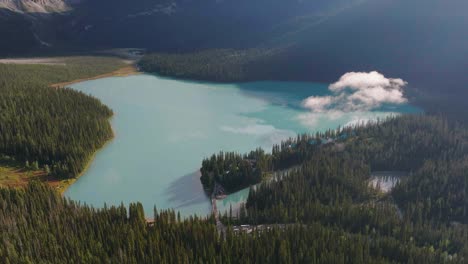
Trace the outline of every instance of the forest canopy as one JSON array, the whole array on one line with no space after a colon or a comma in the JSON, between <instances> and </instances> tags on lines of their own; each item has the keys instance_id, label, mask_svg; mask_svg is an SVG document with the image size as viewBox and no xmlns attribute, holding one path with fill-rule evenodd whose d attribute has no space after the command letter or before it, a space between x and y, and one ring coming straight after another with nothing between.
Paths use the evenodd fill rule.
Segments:
<instances>
[{"instance_id":1,"label":"forest canopy","mask_svg":"<svg viewBox=\"0 0 468 264\"><path fill-rule=\"evenodd\" d=\"M466 241L467 233L465 228L456 228L434 229L429 226L416 226L412 229L397 230L402 237L381 235L371 229L361 232L350 232L338 225L331 226L323 225L318 222L274 227L263 231L255 230L250 233L237 233L229 226L225 233L218 233L213 217L201 218L194 216L183 220L172 210L154 210L154 221L148 222L144 217L142 205L138 203L129 206L107 207L98 210L64 199L47 186L33 182L25 190L0 189L0 258L6 263L185 263L464 263L466 256L466 247L460 251L460 241ZM413 236L421 236L420 228L426 228L423 233L429 235L423 244L413 241Z\"/></svg>"},{"instance_id":2,"label":"forest canopy","mask_svg":"<svg viewBox=\"0 0 468 264\"><path fill-rule=\"evenodd\" d=\"M64 58L64 65L26 65L0 64L0 107L0 155L4 158L13 159L27 166L34 164L34 169L41 168L60 178L69 178L77 176L84 168L93 153L113 136L109 121L112 111L97 99L68 88L50 88L51 84L89 77L108 72L118 68L124 65L119 60L112 58L84 57Z\"/></svg>"}]
</instances>

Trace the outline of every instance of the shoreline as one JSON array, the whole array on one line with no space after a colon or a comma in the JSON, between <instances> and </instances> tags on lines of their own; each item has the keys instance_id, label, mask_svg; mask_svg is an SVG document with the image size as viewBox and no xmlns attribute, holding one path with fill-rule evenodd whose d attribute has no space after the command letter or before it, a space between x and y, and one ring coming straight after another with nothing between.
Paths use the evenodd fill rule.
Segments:
<instances>
[{"instance_id":1,"label":"shoreline","mask_svg":"<svg viewBox=\"0 0 468 264\"><path fill-rule=\"evenodd\" d=\"M103 145L97 149L88 157L85 165L83 169L76 177L68 179L60 179L54 176L46 174L43 169L26 171L22 167L18 166L0 166L0 173L2 169L11 169L15 172L21 173L20 177L18 182L12 185L8 184L4 185L5 184L0 183L0 188L9 187L19 188L23 188L28 185L31 180L38 180L48 185L63 197L68 188L72 185L82 176L87 172L89 168L92 164L98 152L102 150L109 144L113 141L115 137L115 133L112 127L112 137L105 141ZM26 176L29 172L30 176Z\"/></svg>"},{"instance_id":2,"label":"shoreline","mask_svg":"<svg viewBox=\"0 0 468 264\"><path fill-rule=\"evenodd\" d=\"M38 174L38 176L26 179L24 179L24 182L19 184L17 187L21 187L26 186L29 181L34 179L38 179L48 185L57 192L63 197L65 193L69 188L72 185L82 176L88 171L90 166L94 162L96 155L115 139L116 134L111 122L114 115L107 120L111 124L112 136L108 139L88 157L84 167L77 176L69 179L60 179L50 175L47 175L40 170L32 173ZM111 72L106 73L90 77L63 82L61 83L49 84L49 87L56 88L63 88L70 85L86 81L94 80L111 77L123 77L142 74L136 64L132 60L129 64Z\"/></svg>"},{"instance_id":3,"label":"shoreline","mask_svg":"<svg viewBox=\"0 0 468 264\"><path fill-rule=\"evenodd\" d=\"M58 183L55 187L52 183L55 181L45 181L50 185L56 189L60 194L63 198L66 191L81 177L86 173L93 162L98 152L102 150L109 144L114 140L116 134L114 129L111 123L112 134L112 137L107 140L104 144L93 152L89 157L82 171L74 178L61 180L57 180ZM50 87L58 89L74 84L86 81L95 80L111 77L123 77L141 74L143 73L138 70L138 68L135 64L131 64L131 65L118 69L112 72L91 77L79 79L61 83L51 84ZM108 120L110 123L114 116L111 116Z\"/></svg>"},{"instance_id":4,"label":"shoreline","mask_svg":"<svg viewBox=\"0 0 468 264\"><path fill-rule=\"evenodd\" d=\"M68 86L74 84L86 81L102 79L102 78L115 77L125 77L129 76L143 74L139 70L137 66L132 64L133 65L126 66L112 72L99 75L91 77L73 80L72 81L53 84L50 85L50 87L55 88L60 88Z\"/></svg>"},{"instance_id":5,"label":"shoreline","mask_svg":"<svg viewBox=\"0 0 468 264\"><path fill-rule=\"evenodd\" d=\"M63 198L65 193L71 185L72 185L81 177L87 172L94 161L97 154L101 151L112 142L115 138L115 131L111 124L112 133L112 137L107 140L102 146L94 151L89 157L83 169L76 177L69 179L64 180L60 180L58 181L58 185L56 188L59 193ZM107 121L111 122L112 117Z\"/></svg>"}]
</instances>

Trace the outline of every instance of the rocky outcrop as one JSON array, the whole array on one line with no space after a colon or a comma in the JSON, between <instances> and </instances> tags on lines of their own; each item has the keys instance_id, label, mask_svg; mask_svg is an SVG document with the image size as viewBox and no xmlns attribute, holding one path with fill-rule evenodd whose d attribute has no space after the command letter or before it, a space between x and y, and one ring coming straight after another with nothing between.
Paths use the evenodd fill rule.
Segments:
<instances>
[{"instance_id":1,"label":"rocky outcrop","mask_svg":"<svg viewBox=\"0 0 468 264\"><path fill-rule=\"evenodd\" d=\"M58 13L65 12L71 10L71 4L73 4L77 1L59 0L0 0L0 8L8 9L8 10L19 13L32 14L37 14Z\"/></svg>"},{"instance_id":2,"label":"rocky outcrop","mask_svg":"<svg viewBox=\"0 0 468 264\"><path fill-rule=\"evenodd\" d=\"M0 42L0 56L34 51L40 49L55 47L58 37L59 30L65 19L63 14L69 14L74 4L77 4L77 0L0 0L0 34L3 38Z\"/></svg>"}]
</instances>

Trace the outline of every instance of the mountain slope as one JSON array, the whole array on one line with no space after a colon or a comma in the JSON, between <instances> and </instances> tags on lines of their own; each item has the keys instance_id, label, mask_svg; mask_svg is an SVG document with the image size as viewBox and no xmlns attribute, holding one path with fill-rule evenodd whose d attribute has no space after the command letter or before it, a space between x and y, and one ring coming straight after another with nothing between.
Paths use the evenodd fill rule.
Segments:
<instances>
[{"instance_id":1,"label":"mountain slope","mask_svg":"<svg viewBox=\"0 0 468 264\"><path fill-rule=\"evenodd\" d=\"M70 7L68 1L62 0L0 0L0 8L7 9L14 12L25 13L45 13L62 12L69 11Z\"/></svg>"},{"instance_id":2,"label":"mountain slope","mask_svg":"<svg viewBox=\"0 0 468 264\"><path fill-rule=\"evenodd\" d=\"M352 71L379 71L389 76L394 76L405 79L412 88L416 88L424 93L423 104L436 111L447 111L462 117L467 111L464 106L468 80L468 48L468 35L466 30L468 23L465 13L468 8L468 2L459 0L443 1L431 0L427 1L417 0L410 1L396 0L369 0L346 10L320 24L285 36L284 43L289 43L288 47L276 55L259 60L250 67L253 72L257 71L260 78L271 76L281 79L302 79L329 82L336 79L344 73Z\"/></svg>"},{"instance_id":3,"label":"mountain slope","mask_svg":"<svg viewBox=\"0 0 468 264\"><path fill-rule=\"evenodd\" d=\"M307 0L303 1L269 0L240 1L228 0L223 1L211 0L194 1L180 0L140 0L131 2L123 0L70 1L58 0L0 0L0 17L8 19L4 11L13 12L32 18L31 26L53 18L52 24L47 22L49 31L55 31L55 35L42 36L36 29L31 30L56 48L58 43L65 47L78 47L92 49L118 47L142 47L164 52L187 51L214 48L249 48L260 44L266 39L296 27L294 20L303 16L308 21L317 21L330 12L344 5L348 5L350 1L344 0Z\"/></svg>"},{"instance_id":4,"label":"mountain slope","mask_svg":"<svg viewBox=\"0 0 468 264\"><path fill-rule=\"evenodd\" d=\"M211 0L194 1L178 0L140 0L131 4L123 0L102 0L98 1L87 1L76 7L73 17L73 25L69 30L75 32L75 39L80 45L97 46L119 46L123 47L138 46L164 52L171 51L189 51L212 48L243 48L255 46L269 37L266 33L294 17L306 15L319 17L333 9L349 2L344 0L310 0L306 1L266 0L240 0L236 1L232 0L221 1ZM112 9L107 8L111 5Z\"/></svg>"},{"instance_id":5,"label":"mountain slope","mask_svg":"<svg viewBox=\"0 0 468 264\"><path fill-rule=\"evenodd\" d=\"M27 52L33 47L37 45L34 35L33 31L31 30L32 24L30 20L23 16L15 12L6 9L2 10L0 8L0 32L2 37L2 41L0 41L0 54L8 54L12 53Z\"/></svg>"},{"instance_id":6,"label":"mountain slope","mask_svg":"<svg viewBox=\"0 0 468 264\"><path fill-rule=\"evenodd\" d=\"M410 2L401 0L367 0L337 7L324 14L315 16L313 12L299 16L291 16L280 21L269 31L262 32L260 41L243 51L225 49L220 57L218 50L172 55L159 54L145 58L143 65L146 70L172 76L219 81L282 80L295 80L318 81L328 83L339 78L344 73L354 71L379 71L386 75L402 78L409 82L412 93L423 107L431 112L441 112L455 116L467 118L468 112L465 106L465 97L468 80L468 48L467 19L464 13L468 8L468 2L460 0L441 1L433 0L414 0ZM236 73L224 76L223 72ZM236 59L230 60L233 55Z\"/></svg>"},{"instance_id":7,"label":"mountain slope","mask_svg":"<svg viewBox=\"0 0 468 264\"><path fill-rule=\"evenodd\" d=\"M57 22L72 11L72 3L76 3L75 1L65 0L0 0L0 35L3 39L0 42L0 55L8 56L15 55L23 55L34 52L42 52L48 48L55 47L55 44L62 38L60 31L62 23Z\"/></svg>"},{"instance_id":8,"label":"mountain slope","mask_svg":"<svg viewBox=\"0 0 468 264\"><path fill-rule=\"evenodd\" d=\"M0 33L7 37L0 44L2 53L17 53L32 50L70 49L94 49L124 47L142 47L162 54L175 52L179 55L164 59L173 69L163 69L160 64L155 68L169 75L173 72L182 77L200 78L197 68L205 70L202 78L210 80L212 75L205 67L197 67L197 61L202 64L209 60L213 69L221 68L216 56L211 59L209 50L218 55L220 49L235 49L234 54L242 54L242 58L236 57L235 63L230 63L228 51L222 69L214 80L256 80L260 79L303 80L329 82L350 71L380 71L386 75L399 77L408 81L412 87L431 92L430 96L447 104L455 100L454 105L461 105L463 96L450 96L454 92L460 94L465 90L468 79L466 72L468 65L468 35L466 31L468 20L464 14L468 7L468 2L463 0L414 0L409 2L401 0L304 0L298 1L276 0L227 0L223 1L209 0L140 0L131 2L124 0L88 0L73 5L72 11L45 16L34 13L34 20L28 19L32 13L25 14L4 9L0 13ZM237 74L224 78L221 73L231 70ZM61 0L45 0L42 4L45 10L49 3ZM72 2L61 2L69 6ZM190 68L190 74L183 73ZM20 0L25 3L33 0ZM169 63L175 59L178 63ZM459 108L450 111L458 112ZM12 1L0 0L4 3Z\"/></svg>"},{"instance_id":9,"label":"mountain slope","mask_svg":"<svg viewBox=\"0 0 468 264\"><path fill-rule=\"evenodd\" d=\"M447 1L443 2L434 0L425 1L417 0L411 2L399 0L371 0L344 11L317 26L287 35L288 41L293 44L289 47L288 52L306 54L308 58L315 58L304 65L319 65L323 68L334 68L335 76L351 70L365 70L380 69L392 74L407 78L417 77L421 78L431 74L444 74L457 72L465 68L468 57L468 35L466 31L468 20L463 14L468 8L468 1Z\"/></svg>"}]
</instances>

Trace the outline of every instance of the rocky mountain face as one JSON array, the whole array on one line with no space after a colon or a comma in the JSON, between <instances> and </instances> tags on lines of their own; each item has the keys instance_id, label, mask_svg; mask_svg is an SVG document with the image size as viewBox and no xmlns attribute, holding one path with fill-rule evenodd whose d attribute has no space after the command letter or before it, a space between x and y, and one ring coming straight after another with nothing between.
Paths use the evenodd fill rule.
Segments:
<instances>
[{"instance_id":1,"label":"rocky mountain face","mask_svg":"<svg viewBox=\"0 0 468 264\"><path fill-rule=\"evenodd\" d=\"M139 47L158 52L175 52L182 53L210 49L236 49L267 48L282 51L274 59L260 62L268 72L275 72L275 76L282 74L291 79L334 79L344 72L355 70L379 70L411 80L412 75L431 84L435 82L430 78L436 70L453 74L466 66L468 36L465 32L468 25L468 20L463 12L468 9L468 0L451 0L446 2L438 0L302 0L83 0L0 0L0 53L16 53L39 48L51 50L77 48L90 50L125 47ZM439 78L447 80L456 79L465 73L458 73L454 78ZM276 64L279 69L272 69Z\"/></svg>"},{"instance_id":2,"label":"rocky mountain face","mask_svg":"<svg viewBox=\"0 0 468 264\"><path fill-rule=\"evenodd\" d=\"M53 47L57 49L60 44L91 49L117 47L143 47L162 52L173 51L180 52L213 48L249 48L255 46L272 35L277 35L295 28L303 23L312 23L331 11L356 0L136 0L132 1L126 0L0 0L0 35L11 36L4 43L0 43L0 53L11 48L17 50L18 35L23 35L23 45L42 48Z\"/></svg>"},{"instance_id":3,"label":"rocky mountain face","mask_svg":"<svg viewBox=\"0 0 468 264\"><path fill-rule=\"evenodd\" d=\"M73 41L75 46L100 47L111 47L115 46L126 47L136 46L141 47L148 47L163 51L170 49L177 51L193 49L220 47L247 47L264 37L263 33L274 29L284 27L286 20L296 16L302 16L315 17L336 7L356 0L199 0L63 0L0 0L0 20L19 14L34 19L33 28L45 20L55 19L53 23L47 23L50 31L58 26L66 36L67 41ZM41 42L54 42L51 37L42 34L45 29L33 32L45 41L36 43L42 46ZM59 17L58 21L54 18Z\"/></svg>"},{"instance_id":4,"label":"rocky mountain face","mask_svg":"<svg viewBox=\"0 0 468 264\"><path fill-rule=\"evenodd\" d=\"M255 74L260 79L307 80L326 82L337 79L345 72L378 70L386 75L403 78L415 87L438 92L441 86L454 93L466 89L468 61L468 35L467 0L442 1L438 0L212 0L6 0L0 0L0 56L24 56L30 52L85 49L92 50L127 47L145 48L152 52L189 54L194 51L214 49L259 49L268 51L268 56L262 56L249 62L249 67L259 72ZM446 96L441 91L436 97ZM460 95L460 100L467 100Z\"/></svg>"},{"instance_id":5,"label":"rocky mountain face","mask_svg":"<svg viewBox=\"0 0 468 264\"><path fill-rule=\"evenodd\" d=\"M40 14L57 13L71 11L70 2L65 0L0 0L0 8L6 9L10 11L19 13L28 14Z\"/></svg>"},{"instance_id":6,"label":"rocky mountain face","mask_svg":"<svg viewBox=\"0 0 468 264\"><path fill-rule=\"evenodd\" d=\"M76 7L73 13L72 25L67 29L82 47L87 45L105 47L117 45L123 47L144 47L157 51L165 52L169 51L186 52L193 50L216 48L250 48L269 38L271 34L277 35L295 28L303 23L313 23L327 14L359 0L138 0L130 2L126 0L98 0L94 1L84 1Z\"/></svg>"},{"instance_id":7,"label":"rocky mountain face","mask_svg":"<svg viewBox=\"0 0 468 264\"><path fill-rule=\"evenodd\" d=\"M60 37L58 33L63 17L72 12L72 5L77 2L67 0L0 0L0 34L2 41L0 41L0 55L6 56L11 55L22 55L40 49L54 47Z\"/></svg>"}]
</instances>

